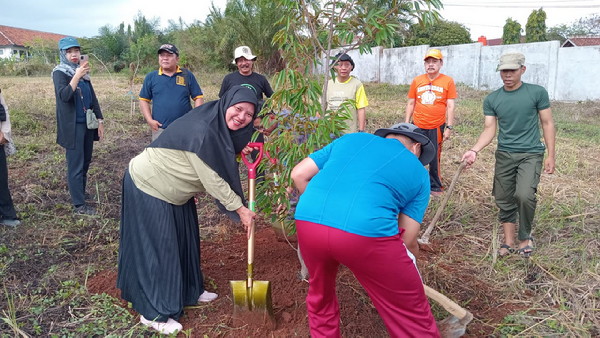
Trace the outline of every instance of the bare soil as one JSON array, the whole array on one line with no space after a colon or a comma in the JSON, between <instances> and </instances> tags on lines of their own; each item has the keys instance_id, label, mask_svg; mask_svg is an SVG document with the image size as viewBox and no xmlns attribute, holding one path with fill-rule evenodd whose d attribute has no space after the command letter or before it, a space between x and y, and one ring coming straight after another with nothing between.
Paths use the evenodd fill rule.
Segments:
<instances>
[{"instance_id":1,"label":"bare soil","mask_svg":"<svg viewBox=\"0 0 600 338\"><path fill-rule=\"evenodd\" d=\"M185 330L191 329L194 337L199 333L211 336L220 335L231 337L271 337L309 336L305 298L309 283L300 279L299 273L300 265L294 248L297 244L294 236L286 238L280 230L263 223L257 230L254 275L257 280L269 281L272 289L272 302L274 310L274 327L270 322L261 320L235 312L229 282L233 280L244 280L246 276L246 257L247 243L245 233L236 229L226 220L221 220L230 231L226 234L213 235L201 242L201 261L207 289L219 293L219 298L214 302L186 308L184 316L180 320ZM365 292L351 272L342 266L338 274L337 292L341 314L341 331L343 336L352 337L383 337L388 335L383 323ZM494 324L498 323L508 314L520 309L517 305L498 307L500 301L494 294L493 286L468 281L471 273L468 268L463 271L459 268L450 266L437 267L444 269L465 282L462 289L454 297L457 302L470 300L469 309L477 317L485 317L485 322L476 320L469 325L467 336L478 337L492 334ZM89 291L93 293L106 293L120 300L120 292L116 287L116 270L107 270L94 275L87 283ZM422 253L420 265L424 276L434 276L435 272L422 267L428 265L429 257L444 253L430 250ZM126 301L121 300L120 306L127 307ZM265 310L256 310L257 314L266 314ZM432 248L438 247L434 240ZM450 316L450 314L442 312L443 316Z\"/></svg>"}]
</instances>

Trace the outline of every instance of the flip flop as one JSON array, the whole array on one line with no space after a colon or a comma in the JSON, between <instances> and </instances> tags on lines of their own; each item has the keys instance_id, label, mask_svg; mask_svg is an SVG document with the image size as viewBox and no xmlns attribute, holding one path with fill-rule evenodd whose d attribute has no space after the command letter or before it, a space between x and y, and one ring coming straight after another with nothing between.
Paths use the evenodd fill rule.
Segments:
<instances>
[{"instance_id":1,"label":"flip flop","mask_svg":"<svg viewBox=\"0 0 600 338\"><path fill-rule=\"evenodd\" d=\"M516 251L515 250L515 249L510 246L506 244L502 244L500 247L500 249L506 249L507 251L507 252L503 254L498 249L498 256L503 257L508 256Z\"/></svg>"},{"instance_id":2,"label":"flip flop","mask_svg":"<svg viewBox=\"0 0 600 338\"><path fill-rule=\"evenodd\" d=\"M532 241L531 242L532 245L529 245L529 244L522 248L517 249L517 253L523 257L526 258L530 258L533 253L536 247L532 246L534 241L531 237L526 240Z\"/></svg>"}]
</instances>

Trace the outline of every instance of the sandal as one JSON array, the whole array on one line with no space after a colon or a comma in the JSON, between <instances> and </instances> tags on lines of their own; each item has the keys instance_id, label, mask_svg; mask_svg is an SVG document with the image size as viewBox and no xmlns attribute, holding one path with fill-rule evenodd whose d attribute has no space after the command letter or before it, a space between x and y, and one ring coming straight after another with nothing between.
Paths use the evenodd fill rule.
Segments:
<instances>
[{"instance_id":1,"label":"sandal","mask_svg":"<svg viewBox=\"0 0 600 338\"><path fill-rule=\"evenodd\" d=\"M510 246L506 244L502 244L500 247L500 250L498 250L498 256L503 257L507 256L515 252L515 249ZM507 251L505 254L501 253L501 249L506 249Z\"/></svg>"},{"instance_id":2,"label":"sandal","mask_svg":"<svg viewBox=\"0 0 600 338\"><path fill-rule=\"evenodd\" d=\"M529 258L533 253L535 249L535 248L533 245L534 239L531 237L527 239L525 239L531 242L531 245L529 245L529 244L522 248L519 248L517 251L518 254L525 258Z\"/></svg>"}]
</instances>

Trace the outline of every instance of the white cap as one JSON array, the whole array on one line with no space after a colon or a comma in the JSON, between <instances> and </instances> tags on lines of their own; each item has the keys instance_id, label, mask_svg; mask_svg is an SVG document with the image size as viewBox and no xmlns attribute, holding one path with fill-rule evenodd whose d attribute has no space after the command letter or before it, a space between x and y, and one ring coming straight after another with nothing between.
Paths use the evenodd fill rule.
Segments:
<instances>
[{"instance_id":1,"label":"white cap","mask_svg":"<svg viewBox=\"0 0 600 338\"><path fill-rule=\"evenodd\" d=\"M234 54L234 58L232 62L234 64L236 64L236 60L241 57L243 57L249 60L253 60L256 59L256 56L252 54L252 53L251 49L247 46L240 46L235 49Z\"/></svg>"}]
</instances>

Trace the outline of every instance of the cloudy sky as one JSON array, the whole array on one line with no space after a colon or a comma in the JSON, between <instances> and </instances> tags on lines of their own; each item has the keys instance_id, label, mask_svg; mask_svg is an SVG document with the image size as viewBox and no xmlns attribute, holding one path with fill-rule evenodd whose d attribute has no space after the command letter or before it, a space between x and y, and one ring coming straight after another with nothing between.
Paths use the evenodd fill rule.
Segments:
<instances>
[{"instance_id":1,"label":"cloudy sky","mask_svg":"<svg viewBox=\"0 0 600 338\"><path fill-rule=\"evenodd\" d=\"M98 1L31 0L0 0L0 25L5 25L69 35L90 37L98 35L98 29L106 24L116 28L120 23L131 24L139 11L148 19L160 18L161 29L167 27L170 20L177 21L181 17L186 24L197 20L204 21L212 2L217 8L224 9L226 0L105 0ZM568 24L578 19L594 13L600 13L600 0L443 0L445 8L441 13L446 19L462 23L469 29L474 40L481 35L485 35L488 39L501 37L503 24L510 17L519 22L524 29L528 17L532 10L543 7L547 14L546 24L550 27L560 24Z\"/></svg>"}]
</instances>

